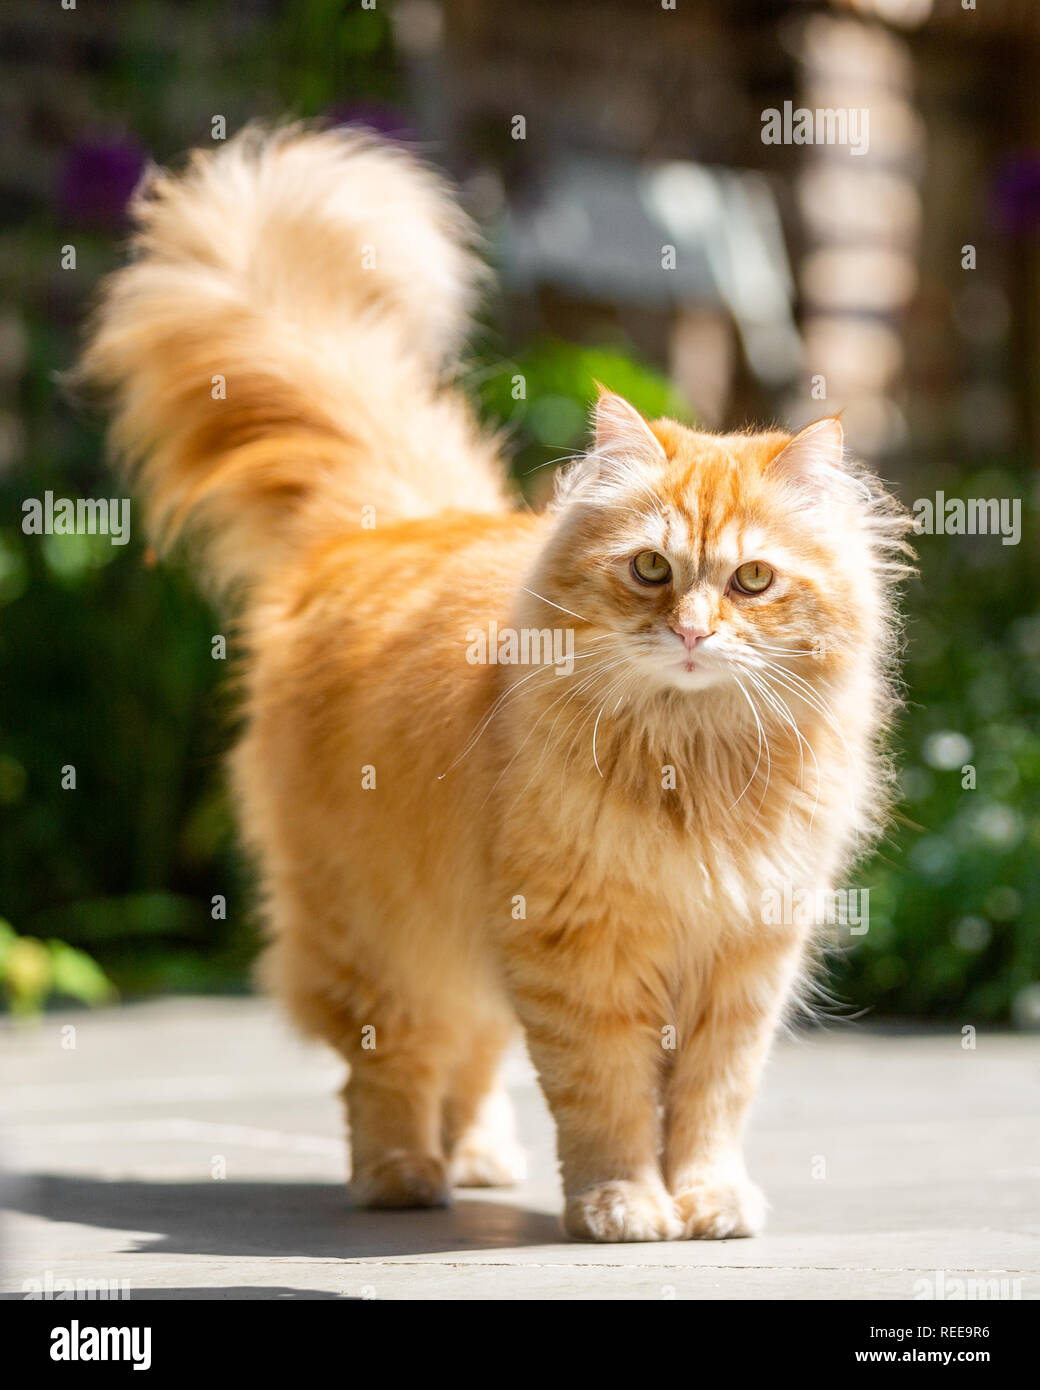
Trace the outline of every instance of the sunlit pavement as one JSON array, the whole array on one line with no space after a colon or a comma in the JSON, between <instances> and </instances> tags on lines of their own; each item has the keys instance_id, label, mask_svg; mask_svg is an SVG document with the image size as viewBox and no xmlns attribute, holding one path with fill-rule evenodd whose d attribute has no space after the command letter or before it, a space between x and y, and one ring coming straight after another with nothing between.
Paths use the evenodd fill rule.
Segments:
<instances>
[{"instance_id":1,"label":"sunlit pavement","mask_svg":"<svg viewBox=\"0 0 1040 1390\"><path fill-rule=\"evenodd\" d=\"M179 999L92 1014L48 1015L40 1025L4 1031L5 1083L1 1088L4 1164L3 1289L8 1297L63 1288L62 1280L111 1281L131 1298L849 1298L918 1298L978 1293L1040 1297L1040 1039L980 1030L969 1050L959 1028L905 1035L843 1022L778 1044L751 1127L750 1165L773 1207L767 1233L756 1240L593 1246L562 1239L551 1124L531 1071L519 1054L508 1069L533 1176L521 1189L462 1193L451 1210L386 1214L351 1210L345 1188L337 1059L292 1037L271 1004L253 999Z\"/></svg>"}]
</instances>

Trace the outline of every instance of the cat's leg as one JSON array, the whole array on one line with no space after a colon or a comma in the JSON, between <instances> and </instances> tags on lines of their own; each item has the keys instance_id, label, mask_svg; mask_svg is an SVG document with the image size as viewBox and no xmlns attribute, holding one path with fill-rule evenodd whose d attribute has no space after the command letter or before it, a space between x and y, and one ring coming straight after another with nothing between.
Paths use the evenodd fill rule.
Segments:
<instances>
[{"instance_id":1,"label":"cat's leg","mask_svg":"<svg viewBox=\"0 0 1040 1390\"><path fill-rule=\"evenodd\" d=\"M293 1019L306 1033L330 1044L347 1062L350 1074L343 1090L351 1152L351 1192L360 1204L381 1207L434 1206L447 1202L449 1189L441 1132L442 1107L459 1037L450 1003L409 1000L398 979L389 981L371 958L364 961L359 949L349 958L330 948L316 929L318 914L292 916L283 909L284 930L265 952L260 977L279 994ZM303 921L307 930L288 928Z\"/></svg>"},{"instance_id":2,"label":"cat's leg","mask_svg":"<svg viewBox=\"0 0 1040 1390\"><path fill-rule=\"evenodd\" d=\"M506 948L513 999L526 1032L530 1053L557 1126L557 1144L565 1197L564 1226L574 1238L601 1241L648 1241L678 1238L683 1230L660 1173L658 1105L661 1074L660 1028L651 1000L634 979L628 986L615 974L608 994L583 970L581 946L560 956L550 945L554 934L550 931L516 939Z\"/></svg>"},{"instance_id":3,"label":"cat's leg","mask_svg":"<svg viewBox=\"0 0 1040 1390\"><path fill-rule=\"evenodd\" d=\"M364 1026L353 1025L359 1039L347 1052L351 1072L344 1090L351 1145L351 1192L360 1204L377 1207L415 1207L445 1205L449 1196L447 1162L442 1146L441 1120L451 1061L448 1041L438 1023L396 1011L388 1019L369 1018Z\"/></svg>"},{"instance_id":4,"label":"cat's leg","mask_svg":"<svg viewBox=\"0 0 1040 1390\"><path fill-rule=\"evenodd\" d=\"M525 1157L516 1140L512 1103L499 1079L503 1051L516 1033L516 1020L507 1017L475 1026L464 1042L464 1054L452 1073L443 1109L443 1147L449 1163L449 1179L454 1187L510 1186L523 1179L526 1171Z\"/></svg>"},{"instance_id":5,"label":"cat's leg","mask_svg":"<svg viewBox=\"0 0 1040 1390\"><path fill-rule=\"evenodd\" d=\"M690 1021L686 1037L680 1024L679 1046L669 1084L666 1106L665 1178L683 1222L685 1237L714 1239L755 1234L763 1225L766 1209L764 1196L747 1175L742 1149L744 1123L759 1082L765 1059L801 956L799 945L783 935L735 945L720 956L706 983L702 1000L684 1000L684 1012Z\"/></svg>"}]
</instances>

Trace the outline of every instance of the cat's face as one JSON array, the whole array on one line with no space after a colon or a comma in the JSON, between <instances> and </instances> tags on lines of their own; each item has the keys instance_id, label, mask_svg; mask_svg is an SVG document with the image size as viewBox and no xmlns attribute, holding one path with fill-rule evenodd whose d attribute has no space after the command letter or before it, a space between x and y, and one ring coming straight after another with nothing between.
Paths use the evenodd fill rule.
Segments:
<instances>
[{"instance_id":1,"label":"cat's face","mask_svg":"<svg viewBox=\"0 0 1040 1390\"><path fill-rule=\"evenodd\" d=\"M624 688L640 680L650 687L695 691L728 683L739 700L737 681L746 673L780 667L808 681L866 637L874 589L863 537L851 534L847 511L827 501L849 501L849 481L841 472L842 434L838 420L823 420L792 439L780 434L714 436L699 434L668 421L649 426L619 397L604 395L599 406L596 449L565 509L558 544L553 547L546 575L553 599L585 621L577 645L590 674L598 665Z\"/></svg>"}]
</instances>

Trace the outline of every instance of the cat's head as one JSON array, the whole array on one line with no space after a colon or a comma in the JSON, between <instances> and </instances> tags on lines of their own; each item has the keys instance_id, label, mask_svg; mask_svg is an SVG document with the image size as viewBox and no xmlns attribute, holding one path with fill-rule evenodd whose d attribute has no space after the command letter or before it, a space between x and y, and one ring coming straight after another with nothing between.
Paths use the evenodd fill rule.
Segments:
<instances>
[{"instance_id":1,"label":"cat's head","mask_svg":"<svg viewBox=\"0 0 1040 1390\"><path fill-rule=\"evenodd\" d=\"M646 688L695 691L726 684L736 693L741 673L781 666L803 678L847 664L860 650L885 644L889 630L887 580L905 569L900 552L905 517L873 477L846 459L840 420L824 418L793 436L779 432L709 435L667 420L648 423L622 398L604 390L595 409L595 447L561 478L557 501L559 521L537 576L545 599L581 619L577 646L590 673L596 668L646 683Z\"/></svg>"}]
</instances>

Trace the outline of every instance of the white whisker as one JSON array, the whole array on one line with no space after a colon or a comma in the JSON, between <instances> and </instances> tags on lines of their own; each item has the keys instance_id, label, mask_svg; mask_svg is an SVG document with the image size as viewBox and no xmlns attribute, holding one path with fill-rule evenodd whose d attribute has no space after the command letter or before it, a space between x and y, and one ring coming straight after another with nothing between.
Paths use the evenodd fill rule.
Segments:
<instances>
[{"instance_id":1,"label":"white whisker","mask_svg":"<svg viewBox=\"0 0 1040 1390\"><path fill-rule=\"evenodd\" d=\"M755 766L747 783L740 794L728 809L733 810L743 797L754 781L760 765L764 745L767 761L767 780L762 799L759 804L760 808L768 788L771 775L771 758L769 750L768 739L765 734L762 723L754 703L739 678L731 671L731 675L747 702L755 720L758 736L758 753Z\"/></svg>"},{"instance_id":2,"label":"white whisker","mask_svg":"<svg viewBox=\"0 0 1040 1390\"><path fill-rule=\"evenodd\" d=\"M578 619L583 622L589 622L589 620L578 614L562 606L530 589L525 586L520 586L523 591L558 609L558 610Z\"/></svg>"}]
</instances>

